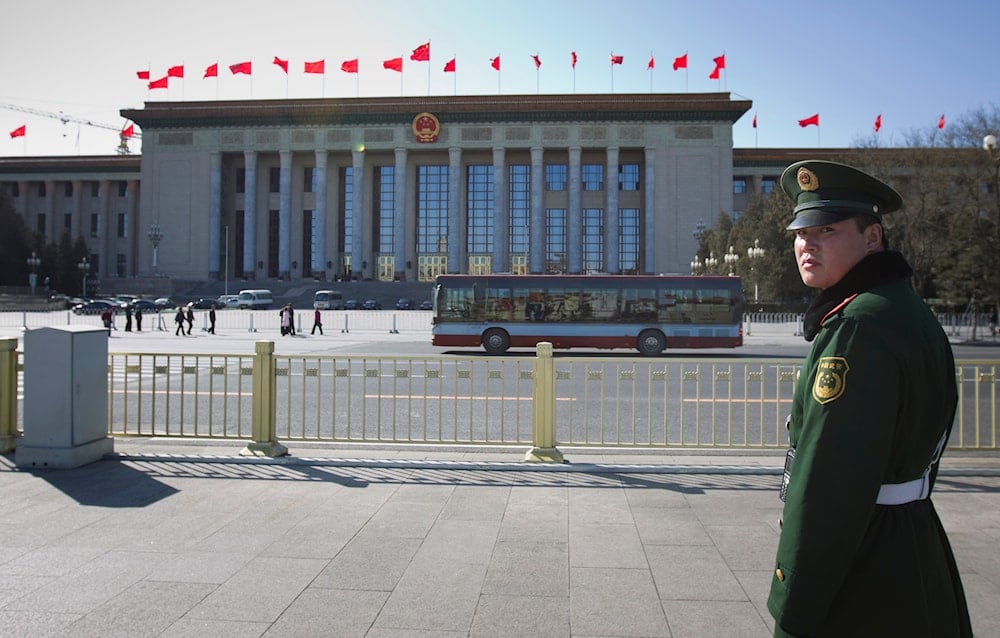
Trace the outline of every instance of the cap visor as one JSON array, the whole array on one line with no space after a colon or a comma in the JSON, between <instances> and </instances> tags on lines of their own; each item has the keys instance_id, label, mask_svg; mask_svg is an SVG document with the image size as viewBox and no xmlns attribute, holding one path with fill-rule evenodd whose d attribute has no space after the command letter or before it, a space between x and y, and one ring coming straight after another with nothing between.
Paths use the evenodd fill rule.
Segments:
<instances>
[{"instance_id":1,"label":"cap visor","mask_svg":"<svg viewBox=\"0 0 1000 638\"><path fill-rule=\"evenodd\" d=\"M854 217L856 213L840 213L831 211L815 210L799 213L786 228L786 230L793 230L836 223Z\"/></svg>"}]
</instances>

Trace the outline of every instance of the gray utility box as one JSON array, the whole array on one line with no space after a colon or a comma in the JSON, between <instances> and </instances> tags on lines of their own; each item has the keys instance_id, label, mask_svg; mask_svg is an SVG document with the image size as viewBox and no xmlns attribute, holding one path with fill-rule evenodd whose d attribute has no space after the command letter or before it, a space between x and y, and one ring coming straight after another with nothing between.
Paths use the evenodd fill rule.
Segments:
<instances>
[{"instance_id":1,"label":"gray utility box","mask_svg":"<svg viewBox=\"0 0 1000 638\"><path fill-rule=\"evenodd\" d=\"M24 333L24 371L23 434L16 449L15 460L18 467L68 469L96 461L113 451L113 440L108 434L108 334L104 328L68 325L31 330Z\"/></svg>"}]
</instances>

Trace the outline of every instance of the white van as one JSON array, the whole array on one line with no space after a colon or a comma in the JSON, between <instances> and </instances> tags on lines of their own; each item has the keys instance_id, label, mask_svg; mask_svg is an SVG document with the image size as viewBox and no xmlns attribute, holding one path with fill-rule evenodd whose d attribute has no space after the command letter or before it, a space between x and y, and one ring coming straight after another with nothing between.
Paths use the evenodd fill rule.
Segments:
<instances>
[{"instance_id":1,"label":"white van","mask_svg":"<svg viewBox=\"0 0 1000 638\"><path fill-rule=\"evenodd\" d=\"M270 309L272 302L272 294L270 290L264 289L249 289L240 291L238 297L238 307L241 309Z\"/></svg>"},{"instance_id":2,"label":"white van","mask_svg":"<svg viewBox=\"0 0 1000 638\"><path fill-rule=\"evenodd\" d=\"M313 304L314 309L327 310L338 310L343 309L343 305L342 296L340 292L332 290L319 290L315 292Z\"/></svg>"}]
</instances>

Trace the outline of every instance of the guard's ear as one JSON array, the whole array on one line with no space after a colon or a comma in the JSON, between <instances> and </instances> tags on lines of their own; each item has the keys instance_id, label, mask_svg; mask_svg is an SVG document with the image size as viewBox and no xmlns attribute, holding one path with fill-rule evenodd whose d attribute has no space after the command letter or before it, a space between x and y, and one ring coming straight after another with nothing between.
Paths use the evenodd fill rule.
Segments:
<instances>
[{"instance_id":1,"label":"guard's ear","mask_svg":"<svg viewBox=\"0 0 1000 638\"><path fill-rule=\"evenodd\" d=\"M883 228L881 224L877 223L873 223L866 227L865 231L867 248L868 252L872 252L881 249L883 245Z\"/></svg>"}]
</instances>

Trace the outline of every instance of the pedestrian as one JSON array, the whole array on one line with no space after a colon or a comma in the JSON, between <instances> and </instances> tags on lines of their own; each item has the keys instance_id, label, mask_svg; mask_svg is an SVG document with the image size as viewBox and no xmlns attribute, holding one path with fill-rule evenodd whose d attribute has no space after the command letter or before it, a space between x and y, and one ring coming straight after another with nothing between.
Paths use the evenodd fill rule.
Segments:
<instances>
[{"instance_id":1,"label":"pedestrian","mask_svg":"<svg viewBox=\"0 0 1000 638\"><path fill-rule=\"evenodd\" d=\"M112 327L112 311L109 309L105 309L101 314L101 319L103 324L109 335L110 335Z\"/></svg>"},{"instance_id":2,"label":"pedestrian","mask_svg":"<svg viewBox=\"0 0 1000 638\"><path fill-rule=\"evenodd\" d=\"M291 304L287 304L287 309L289 324L289 331L290 335L295 336L296 332L295 330L294 317L294 312Z\"/></svg>"},{"instance_id":3,"label":"pedestrian","mask_svg":"<svg viewBox=\"0 0 1000 638\"><path fill-rule=\"evenodd\" d=\"M177 312L175 316L175 323L177 324L177 328L175 331L175 335L184 335L185 333L184 328L185 316L183 308L177 307Z\"/></svg>"},{"instance_id":4,"label":"pedestrian","mask_svg":"<svg viewBox=\"0 0 1000 638\"><path fill-rule=\"evenodd\" d=\"M281 331L281 335L285 336L289 334L289 318L288 305L283 306L279 313L280 319Z\"/></svg>"},{"instance_id":5,"label":"pedestrian","mask_svg":"<svg viewBox=\"0 0 1000 638\"><path fill-rule=\"evenodd\" d=\"M141 333L142 319L142 311L140 307L135 308L135 317L136 331Z\"/></svg>"},{"instance_id":6,"label":"pedestrian","mask_svg":"<svg viewBox=\"0 0 1000 638\"><path fill-rule=\"evenodd\" d=\"M321 318L322 320L320 309L316 308L314 311L314 321L312 329L311 334L315 334L315 331L318 329L321 335L323 335L322 323Z\"/></svg>"},{"instance_id":7,"label":"pedestrian","mask_svg":"<svg viewBox=\"0 0 1000 638\"><path fill-rule=\"evenodd\" d=\"M124 331L127 332L132 332L132 321L133 315L131 306L126 306L125 311L125 315L126 319Z\"/></svg>"},{"instance_id":8,"label":"pedestrian","mask_svg":"<svg viewBox=\"0 0 1000 638\"><path fill-rule=\"evenodd\" d=\"M209 322L209 326L208 333L215 335L216 312L215 307L211 307L208 314Z\"/></svg>"},{"instance_id":9,"label":"pedestrian","mask_svg":"<svg viewBox=\"0 0 1000 638\"><path fill-rule=\"evenodd\" d=\"M998 316L997 307L993 305L990 316L989 322L991 338L994 339L996 338L998 329Z\"/></svg>"},{"instance_id":10,"label":"pedestrian","mask_svg":"<svg viewBox=\"0 0 1000 638\"><path fill-rule=\"evenodd\" d=\"M188 325L187 332L188 335L191 335L194 319L193 305L189 304L187 307L186 320Z\"/></svg>"},{"instance_id":11,"label":"pedestrian","mask_svg":"<svg viewBox=\"0 0 1000 638\"><path fill-rule=\"evenodd\" d=\"M888 185L857 169L833 162L810 160L794 163L781 174L780 186L796 203L788 230L794 231L794 255L803 284L820 290L804 315L804 336L812 345L796 383L788 425L790 446L781 491L784 504L778 548L767 605L776 622L774 636L972 636L971 625L961 579L949 542L931 499L940 457L951 430L958 401L953 353L939 321L908 284L912 270L901 253L889 251L881 217L902 207L901 196Z\"/></svg>"}]
</instances>

